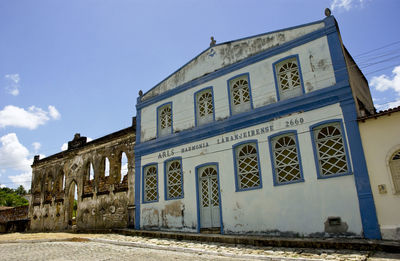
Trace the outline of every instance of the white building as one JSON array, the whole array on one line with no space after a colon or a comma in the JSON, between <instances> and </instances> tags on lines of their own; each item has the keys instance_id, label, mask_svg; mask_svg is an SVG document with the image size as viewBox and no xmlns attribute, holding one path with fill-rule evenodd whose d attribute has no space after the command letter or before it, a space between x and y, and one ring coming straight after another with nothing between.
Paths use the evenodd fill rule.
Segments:
<instances>
[{"instance_id":1,"label":"white building","mask_svg":"<svg viewBox=\"0 0 400 261\"><path fill-rule=\"evenodd\" d=\"M335 17L329 16L320 21L211 46L161 82L138 98L135 158L135 182L136 228L196 232L209 229L231 234L252 234L316 236L338 234L380 239L380 234L357 122L357 115L373 113L373 106L367 82L342 44Z\"/></svg>"},{"instance_id":2,"label":"white building","mask_svg":"<svg viewBox=\"0 0 400 261\"><path fill-rule=\"evenodd\" d=\"M371 186L376 206L377 215L381 233L383 239L396 240L400 240L400 138L399 134L400 126L400 106L372 115L359 118L359 127L368 168Z\"/></svg>"}]
</instances>

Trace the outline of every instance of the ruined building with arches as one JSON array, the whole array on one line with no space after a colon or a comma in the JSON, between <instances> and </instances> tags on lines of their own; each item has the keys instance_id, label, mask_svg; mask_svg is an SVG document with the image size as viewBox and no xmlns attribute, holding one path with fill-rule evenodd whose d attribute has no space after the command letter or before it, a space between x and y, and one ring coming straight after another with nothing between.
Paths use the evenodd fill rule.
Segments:
<instances>
[{"instance_id":1,"label":"ruined building with arches","mask_svg":"<svg viewBox=\"0 0 400 261\"><path fill-rule=\"evenodd\" d=\"M32 198L29 209L30 227L31 231L50 231L65 230L74 228L81 229L101 229L134 226L134 150L136 125L134 119L131 126L87 143L87 138L76 134L73 140L67 143L69 149L42 159L36 155L32 167Z\"/></svg>"}]
</instances>

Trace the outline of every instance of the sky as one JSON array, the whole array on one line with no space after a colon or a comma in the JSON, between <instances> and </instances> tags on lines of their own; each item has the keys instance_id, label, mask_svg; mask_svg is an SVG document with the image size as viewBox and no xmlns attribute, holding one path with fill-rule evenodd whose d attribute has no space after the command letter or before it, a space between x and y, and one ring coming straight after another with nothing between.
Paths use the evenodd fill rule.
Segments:
<instances>
[{"instance_id":1,"label":"sky","mask_svg":"<svg viewBox=\"0 0 400 261\"><path fill-rule=\"evenodd\" d=\"M400 106L400 37L398 33L400 1L396 0L242 0L205 0L199 1L189 0L147 1L125 0L0 0L0 185L14 188L24 184L25 189L30 189L31 169L34 155L49 156L66 149L66 144L77 132L91 140L130 126L136 113L135 108L139 90L147 91L183 65L209 47L211 35L219 43L324 19L324 8L329 7L338 22L344 44L365 75L369 83L375 106L379 110Z\"/></svg>"}]
</instances>

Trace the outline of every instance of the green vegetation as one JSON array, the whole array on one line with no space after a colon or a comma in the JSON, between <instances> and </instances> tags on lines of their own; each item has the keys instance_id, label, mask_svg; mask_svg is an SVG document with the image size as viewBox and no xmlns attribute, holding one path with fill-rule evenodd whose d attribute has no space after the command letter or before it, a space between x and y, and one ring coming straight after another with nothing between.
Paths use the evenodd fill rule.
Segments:
<instances>
[{"instance_id":1,"label":"green vegetation","mask_svg":"<svg viewBox=\"0 0 400 261\"><path fill-rule=\"evenodd\" d=\"M8 206L13 207L27 205L30 203L26 199L22 197L27 193L23 186L21 185L16 189L12 189L7 187L1 188L0 189L0 206Z\"/></svg>"},{"instance_id":2,"label":"green vegetation","mask_svg":"<svg viewBox=\"0 0 400 261\"><path fill-rule=\"evenodd\" d=\"M76 217L77 205L77 200L74 200L73 208L73 212L72 217Z\"/></svg>"}]
</instances>

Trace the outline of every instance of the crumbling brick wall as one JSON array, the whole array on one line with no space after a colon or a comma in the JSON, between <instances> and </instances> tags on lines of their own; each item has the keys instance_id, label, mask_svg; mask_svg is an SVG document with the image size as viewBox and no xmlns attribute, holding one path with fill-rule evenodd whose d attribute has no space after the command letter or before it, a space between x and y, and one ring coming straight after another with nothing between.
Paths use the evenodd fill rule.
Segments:
<instances>
[{"instance_id":1,"label":"crumbling brick wall","mask_svg":"<svg viewBox=\"0 0 400 261\"><path fill-rule=\"evenodd\" d=\"M20 206L18 207L14 207L2 209L0 209L0 233L15 232L21 232L26 231L29 225L28 212L29 206Z\"/></svg>"}]
</instances>

